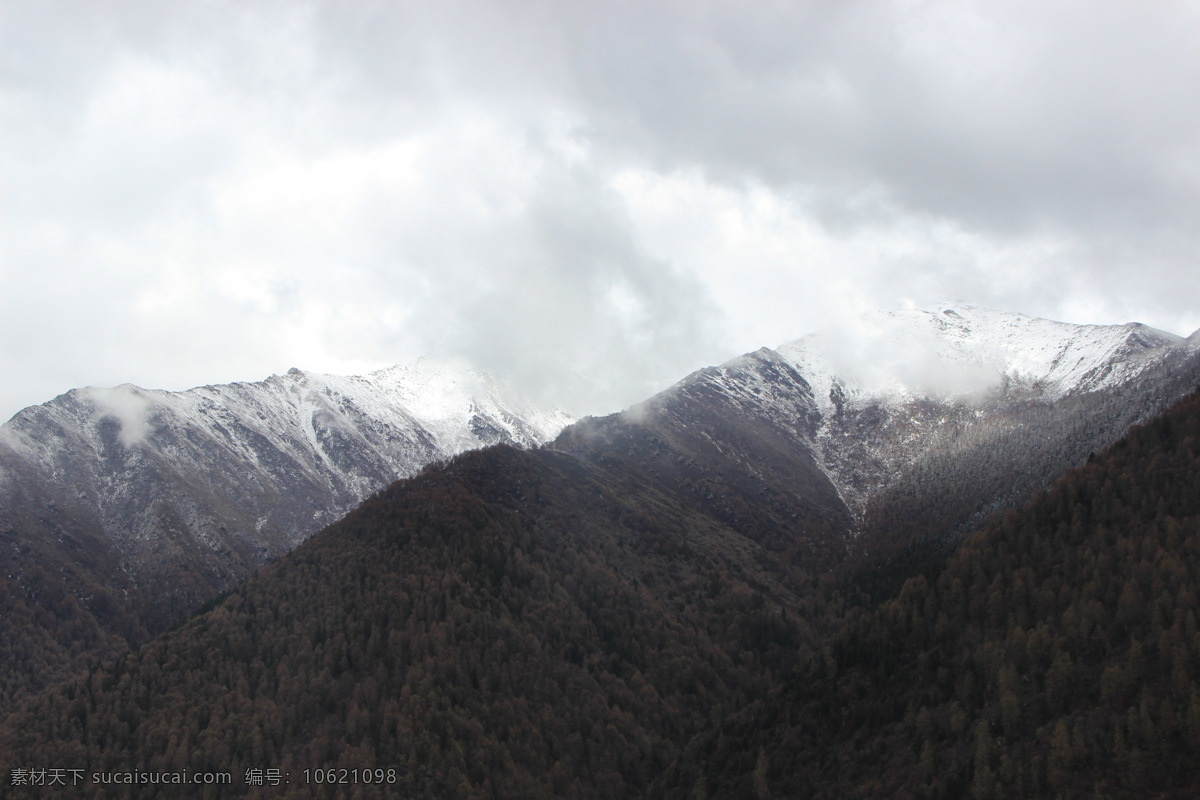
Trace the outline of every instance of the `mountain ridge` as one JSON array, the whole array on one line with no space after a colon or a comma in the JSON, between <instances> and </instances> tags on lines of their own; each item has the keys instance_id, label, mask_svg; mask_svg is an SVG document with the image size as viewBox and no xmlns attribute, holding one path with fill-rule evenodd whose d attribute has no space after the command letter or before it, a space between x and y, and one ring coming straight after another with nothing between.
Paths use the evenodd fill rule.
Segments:
<instances>
[{"instance_id":1,"label":"mountain ridge","mask_svg":"<svg viewBox=\"0 0 1200 800\"><path fill-rule=\"evenodd\" d=\"M427 360L355 377L325 376L296 369L260 381L161 394L131 386L76 390L22 412L0 429L0 548L11 555L4 591L22 610L7 621L15 634L37 621L38 663L87 663L82 641L96 641L96 653L119 652L195 609L394 480L466 447L505 441L523 447L547 441L568 415L510 399L481 374ZM584 418L549 445L591 460L634 459L628 469L668 478L725 524L789 532L829 558L856 548L877 565L890 553L952 539L988 516L1014 504L1200 383L1200 350L1189 340L1146 331L1143 326L1071 326L1012 314L962 311L1049 329L1069 344L1072 334L1105 335L1105 347L1085 347L1092 360L1073 373L1087 390L1060 392L1062 381L999 381L1000 393L951 396L884 395L827 389L793 352L763 348L691 374L648 400L607 418ZM57 670L9 665L9 687L34 686ZM963 325L942 310L908 315L963 339ZM1046 371L1064 359L1041 358Z\"/></svg>"},{"instance_id":2,"label":"mountain ridge","mask_svg":"<svg viewBox=\"0 0 1200 800\"><path fill-rule=\"evenodd\" d=\"M178 620L355 506L371 492L461 450L504 441L528 447L554 434L570 417L511 400L494 380L461 364L428 359L356 377L327 376L295 370L257 382L198 387L183 393L146 390L132 386L75 389L41 405L25 409L0 428L0 549L8 555L4 592L25 609L2 622L17 629L30 626L13 620L42 619L49 604L63 625L38 623L37 658L3 666L10 676L0 690L5 699L58 673L54 663L79 663L78 634L57 636L58 629L98 631L97 652L117 652Z\"/></svg>"},{"instance_id":3,"label":"mountain ridge","mask_svg":"<svg viewBox=\"0 0 1200 800\"><path fill-rule=\"evenodd\" d=\"M848 338L819 332L784 343L776 349L810 377L816 397L826 409L837 404L831 395L838 387L843 394L867 402L887 397L909 399L922 396L961 399L978 404L993 398L1022 393L1032 398L1053 399L1082 391L1098 391L1119 384L1149 365L1142 355L1186 345L1186 338L1136 322L1111 325L1065 323L1014 312L999 311L965 303L943 303L932 307L866 313ZM904 348L901 356L886 356L889 348ZM1128 366L1121 370L1106 369L1117 362Z\"/></svg>"},{"instance_id":4,"label":"mountain ridge","mask_svg":"<svg viewBox=\"0 0 1200 800\"><path fill-rule=\"evenodd\" d=\"M868 315L868 334L841 352L824 344L820 333L782 344L776 351L806 377L822 417L814 443L828 474L858 517L869 513L870 503L922 459L937 451L939 440L960 439L970 432L996 428L999 436L1015 412L1062 403L1087 405L1081 398L1115 397L1145 374L1157 374L1164 379L1198 352L1190 340L1137 323L1114 325L1079 325L957 303ZM1127 427L1166 407L1162 400L1114 428L1088 440L1086 449L1075 448L1068 461L1076 464L1089 452L1116 438ZM848 352L860 352L865 343L880 356L875 365L860 356L857 366L840 372L835 368Z\"/></svg>"},{"instance_id":5,"label":"mountain ridge","mask_svg":"<svg viewBox=\"0 0 1200 800\"><path fill-rule=\"evenodd\" d=\"M866 636L876 627L866 606L851 606L840 570L853 562L847 530L853 521L807 443L821 420L810 387L785 359L764 350L697 373L627 412L582 420L539 449L520 450L504 445L464 453L390 486L173 633L33 700L0 726L0 749L13 763L70 763L91 770L244 770L276 764L294 778L272 796L313 796L296 778L303 768L395 768L396 785L359 787L361 795L562 797L692 796L706 788L732 787L731 796L763 796L760 786L793 788L811 764L789 769L787 755L745 733L738 709L793 725L772 686L805 687L803 665L880 663L900 648L887 637L841 643L834 627L843 619L866 621ZM1034 404L1044 421L1012 413L1039 432L1056 430L1067 414L1106 413L1106 402L1147 407L1176 389L1150 370L1102 402L1081 394L1072 405ZM968 729L949 706L928 723L956 767L944 784L961 791L973 756ZM1070 728L1053 773L1036 766L1026 780L1064 788L1078 765ZM960 682L964 708L993 713L991 672ZM1012 770L977 725L974 761L1000 776ZM1087 508L1068 490L1057 493L1069 515L1049 526L1074 529ZM953 613L994 616L984 591L972 603L950 602ZM1005 464L965 464L967 481L1008 473ZM914 655L913 660L955 692L957 678ZM855 721L880 712L843 703L830 711L836 726L843 706ZM1034 597L1058 598L1054 564L1044 564L1051 580ZM883 681L883 713L908 712L892 703ZM840 691L836 671L812 676ZM915 759L902 752L908 767L896 780L908 784ZM84 788L84 796L107 796L102 786ZM944 595L955 601L956 583L948 578ZM704 751L720 756L709 771ZM1030 454L1018 437L1012 451ZM981 664L991 651L968 654ZM859 766L876 773L881 760ZM1195 369L1174 376L1194 381ZM255 794L249 785L229 794Z\"/></svg>"},{"instance_id":6,"label":"mountain ridge","mask_svg":"<svg viewBox=\"0 0 1200 800\"><path fill-rule=\"evenodd\" d=\"M237 472L236 484L224 481L220 491L244 498L253 511L253 530L302 526L304 520L293 510L274 507L244 491L247 484L263 484L259 495L290 482L303 482L321 496L304 499L316 527L332 520L374 490L429 463L468 449L504 441L530 447L555 435L571 418L563 412L540 410L505 399L494 379L470 368L426 359L360 376L341 377L293 370L260 381L204 386L181 392L149 390L127 384L112 388L84 387L20 412L0 429L0 482L15 473L36 473L69 486L112 528L125 528L132 539L146 539L153 533L125 520L107 520L122 500L117 483L136 484L136 475L96 475L85 463L71 463L70 456L117 471L135 472L148 460L161 472L210 477ZM256 542L275 555L295 544L303 529L263 536ZM216 516L214 527L229 527L229 520ZM271 516L286 514L287 527L272 520Z\"/></svg>"}]
</instances>

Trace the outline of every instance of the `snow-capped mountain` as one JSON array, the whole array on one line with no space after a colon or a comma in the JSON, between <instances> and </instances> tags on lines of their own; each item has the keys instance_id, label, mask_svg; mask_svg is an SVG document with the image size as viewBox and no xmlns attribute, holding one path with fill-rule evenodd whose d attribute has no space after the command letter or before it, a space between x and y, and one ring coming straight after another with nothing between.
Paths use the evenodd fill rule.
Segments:
<instances>
[{"instance_id":1,"label":"snow-capped mountain","mask_svg":"<svg viewBox=\"0 0 1200 800\"><path fill-rule=\"evenodd\" d=\"M963 303L943 303L932 308L870 313L841 330L815 333L779 346L776 351L805 378L820 416L812 447L855 515L864 514L870 501L887 488L901 486L935 463L945 470L965 457L998 459L1006 441L1016 448L1008 467L1031 479L1010 478L1014 497L1022 496L1112 441L1130 426L1159 412L1191 386L1181 382L1175 390L1166 390L1181 363L1197 352L1195 341L1137 323L1117 325L1079 325L986 309ZM1090 408L1111 401L1113 407L1099 416ZM1026 447L1036 428L1039 441L1031 450ZM1044 457L1045 466L1037 470L1030 464ZM1158 375L1139 388L1141 376Z\"/></svg>"},{"instance_id":2,"label":"snow-capped mountain","mask_svg":"<svg viewBox=\"0 0 1200 800\"><path fill-rule=\"evenodd\" d=\"M514 397L490 377L463 364L425 359L362 376L342 377L291 370L260 382L201 387L178 393L128 386L76 389L41 405L22 410L0 429L0 530L17 531L24 547L49 540L77 539L87 551L105 551L122 574L107 576L174 596L179 611L229 585L270 558L282 554L376 490L429 464L467 449L499 443L532 446L551 438L572 418L563 411L539 409Z\"/></svg>"},{"instance_id":3,"label":"snow-capped mountain","mask_svg":"<svg viewBox=\"0 0 1200 800\"><path fill-rule=\"evenodd\" d=\"M1019 501L1180 397L1200 380L1200 336L1186 339L1136 323L1121 325L1075 325L961 304L944 304L930 309L872 313L839 329L812 334L772 349L766 348L699 371L628 413L629 420L695 415L701 407L720 409L714 418L769 421L772 445L811 453L862 531L877 527L880 514L892 518L903 508L913 535L942 535L973 523L997 509ZM736 457L745 469L755 470L761 439ZM737 454L741 439L727 436L719 442L724 455Z\"/></svg>"},{"instance_id":4,"label":"snow-capped mountain","mask_svg":"<svg viewBox=\"0 0 1200 800\"><path fill-rule=\"evenodd\" d=\"M781 345L777 350L804 374L821 406L829 411L842 402L903 401L921 397L965 401L977 406L996 399L1055 400L1069 394L1103 390L1121 385L1186 343L1184 338L1137 323L1118 325L1076 325L957 303L922 309L871 312L844 331L817 333Z\"/></svg>"},{"instance_id":5,"label":"snow-capped mountain","mask_svg":"<svg viewBox=\"0 0 1200 800\"><path fill-rule=\"evenodd\" d=\"M951 536L1001 508L1014 505L1200 384L1200 334L1184 339L1136 324L1107 326L1072 325L958 304L884 314L700 370L623 414L572 424L551 444L567 458L620 468L632 487L649 482L751 539L836 560L836 554ZM355 378L290 371L263 381L164 393L130 386L79 389L19 413L0 429L0 595L0 635L40 636L35 651L46 669L0 662L0 696L17 696L57 676L70 674L181 617L392 481L468 448L498 443L528 446L552 440L571 416L526 403L466 365L424 361ZM737 542L722 542L730 559L744 556ZM3 675L17 675L16 689L5 688ZM689 534L711 545L700 527ZM637 521L652 534L657 521Z\"/></svg>"}]
</instances>

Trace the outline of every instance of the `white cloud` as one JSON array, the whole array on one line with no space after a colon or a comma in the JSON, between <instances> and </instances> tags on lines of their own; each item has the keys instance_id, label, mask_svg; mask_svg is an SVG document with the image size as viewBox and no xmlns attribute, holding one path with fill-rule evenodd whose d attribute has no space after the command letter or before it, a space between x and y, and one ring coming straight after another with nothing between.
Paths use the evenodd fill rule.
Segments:
<instances>
[{"instance_id":1,"label":"white cloud","mask_svg":"<svg viewBox=\"0 0 1200 800\"><path fill-rule=\"evenodd\" d=\"M143 442L155 430L149 418L151 407L150 402L133 387L127 384L113 388L90 388L87 392L87 396L95 406L97 419L113 419L119 424L118 439L125 448L131 448Z\"/></svg>"}]
</instances>

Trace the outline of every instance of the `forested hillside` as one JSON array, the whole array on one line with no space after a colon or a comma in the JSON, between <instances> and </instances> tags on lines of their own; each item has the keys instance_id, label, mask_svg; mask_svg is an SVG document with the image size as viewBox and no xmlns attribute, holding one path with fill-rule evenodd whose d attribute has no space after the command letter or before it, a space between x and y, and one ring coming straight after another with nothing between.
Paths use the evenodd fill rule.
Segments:
<instances>
[{"instance_id":1,"label":"forested hillside","mask_svg":"<svg viewBox=\"0 0 1200 800\"><path fill-rule=\"evenodd\" d=\"M0 631L11 645L0 652L0 719L24 696L94 665L171 627L394 480L463 450L498 443L533 445L553 437L570 419L564 414L520 402L493 379L460 363L425 359L362 376L340 377L291 370L259 382L199 387L182 393L125 386L113 389L81 388L23 410L0 427L0 546L6 568L0 572L0 597L5 599Z\"/></svg>"},{"instance_id":2,"label":"forested hillside","mask_svg":"<svg viewBox=\"0 0 1200 800\"><path fill-rule=\"evenodd\" d=\"M52 764L92 771L228 770L236 780L220 794L256 791L240 783L247 769L278 768L293 778L271 796L332 796L327 787L303 782L303 770L332 767L393 769L394 785L357 787L351 796L620 798L642 795L691 738L768 689L821 638L814 621L837 617L831 574L839 550L818 543L842 541L846 531L830 528L826 509L812 506L811 482L821 477L807 458L776 463L772 480L784 485L786 467L797 490L786 496L745 475L730 479L689 461L700 433L661 422L656 432L613 418L577 440L581 455L549 450L526 452L502 447L466 454L378 495L185 626L77 682L39 696L0 728L0 764ZM644 464L648 453L679 470L657 478ZM123 796L118 788L85 785L80 796ZM586 442L610 442L593 453ZM746 437L770 434L746 428Z\"/></svg>"},{"instance_id":3,"label":"forested hillside","mask_svg":"<svg viewBox=\"0 0 1200 800\"><path fill-rule=\"evenodd\" d=\"M1200 589L1200 395L1194 395L1148 425L1139 427L1085 467L1073 471L1033 502L969 539L946 563L908 581L897 597L855 620L770 697L728 720L689 749L659 787L662 797L686 798L703 789L709 797L878 798L1113 797L1193 796L1200 750L1200 625L1196 600Z\"/></svg>"},{"instance_id":4,"label":"forested hillside","mask_svg":"<svg viewBox=\"0 0 1200 800\"><path fill-rule=\"evenodd\" d=\"M0 433L0 543L9 567L0 574L0 596L8 599L0 630L11 644L0 657L0 719L25 697L57 681L80 674L173 625L387 481L471 444L539 441L564 420L503 402L482 378L428 364L416 370L394 369L355 379L292 372L261 382L170 393L134 389L76 391L18 415ZM1039 378L1018 370L972 399L930 396L845 384L825 367L766 348L696 372L623 415L580 421L553 445L639 489L648 479L667 495L776 553L788 549L826 570L857 550L855 592L883 600L922 565L943 556L968 531L1029 495L1183 395L1200 377L1200 350L1165 334L1149 336L1142 326L1077 326L963 308L983 326L975 336L962 315L949 309L918 313L909 322L934 324L948 363L960 370L972 347L1009 352L1012 363L1025 363L1031 353L1045 363ZM1005 335L994 341L988 321L1005 320ZM1049 338L1028 335L1048 326L1059 333ZM921 347L900 355L920 360Z\"/></svg>"},{"instance_id":5,"label":"forested hillside","mask_svg":"<svg viewBox=\"0 0 1200 800\"><path fill-rule=\"evenodd\" d=\"M1139 429L905 584L899 594L876 608L848 577L865 555L851 545L854 520L807 443L815 430L811 393L769 352L701 372L629 413L579 422L548 447L524 452L504 445L461 455L383 491L183 626L86 675L36 696L0 725L0 763L10 769L80 769L77 797L179 796L174 787L91 783L94 773L228 772L231 784L196 788L201 796L474 798L779 797L1143 797L1187 788L1200 744L1200 639L1195 601L1200 589L1200 397ZM54 607L84 642L104 646L58 602L14 605L15 622L37 624ZM352 770L353 787L316 780L329 768ZM16 796L57 797L57 787L12 786ZM270 769L278 786L251 786L246 777ZM765 394L772 413L751 414Z\"/></svg>"}]
</instances>

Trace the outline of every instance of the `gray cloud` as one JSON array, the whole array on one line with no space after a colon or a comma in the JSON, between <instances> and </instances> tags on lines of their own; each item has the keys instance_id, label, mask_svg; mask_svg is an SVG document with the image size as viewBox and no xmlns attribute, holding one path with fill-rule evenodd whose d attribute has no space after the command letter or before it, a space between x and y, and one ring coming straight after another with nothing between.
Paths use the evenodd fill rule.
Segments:
<instances>
[{"instance_id":1,"label":"gray cloud","mask_svg":"<svg viewBox=\"0 0 1200 800\"><path fill-rule=\"evenodd\" d=\"M862 307L953 298L1075 321L1141 321L1186 334L1200 324L1193 299L1200 294L1200 109L1191 96L1200 82L1199 9L1194 3L840 3L619 3L217 2L0 2L0 371L0 417L75 385L133 382L170 388L257 377L292 366L350 373L424 354L464 355L546 396L565 396L596 411L627 403L690 369L823 327Z\"/></svg>"},{"instance_id":2,"label":"gray cloud","mask_svg":"<svg viewBox=\"0 0 1200 800\"><path fill-rule=\"evenodd\" d=\"M460 349L477 363L489 364L528 386L548 386L560 392L576 385L618 405L631 403L662 387L684 364L695 363L719 350L715 338L724 319L699 282L670 263L643 251L635 240L622 204L588 171L555 165L554 175L544 178L523 214L521 230L505 233L501 247L481 251L492 255L471 270L484 286L461 305L461 318L449 336L450 348ZM574 405L587 407L587 397L573 397Z\"/></svg>"}]
</instances>

